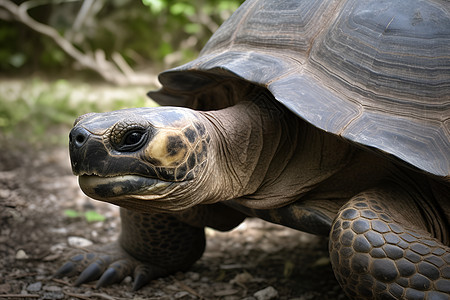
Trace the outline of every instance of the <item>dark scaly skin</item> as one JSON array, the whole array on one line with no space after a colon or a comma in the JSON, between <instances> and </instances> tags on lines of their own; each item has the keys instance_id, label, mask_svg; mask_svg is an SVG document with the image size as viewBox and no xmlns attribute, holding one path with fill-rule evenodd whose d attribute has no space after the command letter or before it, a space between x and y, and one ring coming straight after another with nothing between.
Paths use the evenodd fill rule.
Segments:
<instances>
[{"instance_id":1,"label":"dark scaly skin","mask_svg":"<svg viewBox=\"0 0 450 300\"><path fill-rule=\"evenodd\" d=\"M129 275L134 276L133 290L137 290L154 278L163 277L179 270L186 270L202 255L205 244L205 240L203 228L193 227L181 222L169 214L147 214L134 212L126 209L121 209L122 230L119 241L100 247L94 247L87 253L75 256L58 271L57 276L68 275L75 271L83 271L75 283L76 286L89 281L98 280L97 287L119 282Z\"/></svg>"},{"instance_id":2,"label":"dark scaly skin","mask_svg":"<svg viewBox=\"0 0 450 300\"><path fill-rule=\"evenodd\" d=\"M414 202L410 193L395 185L387 185L363 192L355 196L341 209L336 218L330 236L330 252L333 268L336 276L341 285L352 299L450 299L450 248L444 245L423 228L416 226L404 218L400 222L398 218L399 214L420 218L419 211ZM409 206L403 206L404 211L394 213L395 202L409 203Z\"/></svg>"},{"instance_id":3,"label":"dark scaly skin","mask_svg":"<svg viewBox=\"0 0 450 300\"><path fill-rule=\"evenodd\" d=\"M239 224L246 216L220 204L205 206L200 205L176 215L164 213L142 213L123 208L121 208L121 233L118 241L107 245L91 247L88 252L71 257L68 262L57 271L56 276L69 276L77 273L81 273L75 282L75 286L98 279L96 287L104 286L120 282L127 276L134 276L133 290L137 290L153 279L166 276L178 271L185 271L202 256L205 245L204 227L209 226L219 230L230 230Z\"/></svg>"}]
</instances>

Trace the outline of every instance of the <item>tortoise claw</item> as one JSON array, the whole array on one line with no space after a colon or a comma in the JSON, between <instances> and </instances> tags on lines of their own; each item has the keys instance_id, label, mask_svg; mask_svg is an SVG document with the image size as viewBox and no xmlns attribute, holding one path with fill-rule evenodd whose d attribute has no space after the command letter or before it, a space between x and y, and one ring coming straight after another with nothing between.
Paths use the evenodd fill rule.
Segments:
<instances>
[{"instance_id":1,"label":"tortoise claw","mask_svg":"<svg viewBox=\"0 0 450 300\"><path fill-rule=\"evenodd\" d=\"M66 262L63 266L58 269L54 275L55 278L60 278L66 276L70 276L74 275L77 271L77 266L84 260L86 255L84 254L78 254L71 257L68 262Z\"/></svg>"},{"instance_id":2,"label":"tortoise claw","mask_svg":"<svg viewBox=\"0 0 450 300\"><path fill-rule=\"evenodd\" d=\"M54 275L55 278L60 278L65 276L69 276L76 271L76 267L74 263L72 261L68 261L62 266L58 269Z\"/></svg>"},{"instance_id":3,"label":"tortoise claw","mask_svg":"<svg viewBox=\"0 0 450 300\"><path fill-rule=\"evenodd\" d=\"M92 281L98 279L104 271L106 267L107 263L106 264L104 260L98 259L92 263L85 269L82 272L77 279L74 284L75 286L79 286L84 283Z\"/></svg>"},{"instance_id":4,"label":"tortoise claw","mask_svg":"<svg viewBox=\"0 0 450 300\"><path fill-rule=\"evenodd\" d=\"M96 286L97 288L109 285L120 282L121 281L127 276L131 274L131 270L133 269L133 264L129 261L125 259L124 259L113 262L109 267L103 274L100 278Z\"/></svg>"},{"instance_id":5,"label":"tortoise claw","mask_svg":"<svg viewBox=\"0 0 450 300\"><path fill-rule=\"evenodd\" d=\"M133 291L137 291L148 283L149 283L151 279L148 274L140 273L136 275L134 280L132 289Z\"/></svg>"},{"instance_id":6,"label":"tortoise claw","mask_svg":"<svg viewBox=\"0 0 450 300\"><path fill-rule=\"evenodd\" d=\"M96 288L98 288L114 284L120 282L123 278L117 271L115 268L111 267L104 272L98 281L96 285Z\"/></svg>"},{"instance_id":7,"label":"tortoise claw","mask_svg":"<svg viewBox=\"0 0 450 300\"><path fill-rule=\"evenodd\" d=\"M142 287L151 281L151 280L156 278L165 276L169 274L169 272L163 268L141 264L136 267L134 274L133 291L139 290Z\"/></svg>"},{"instance_id":8,"label":"tortoise claw","mask_svg":"<svg viewBox=\"0 0 450 300\"><path fill-rule=\"evenodd\" d=\"M121 282L127 276L134 275L133 290L135 291L141 288L155 278L170 274L166 269L150 265L140 263L122 252L115 250L109 246L106 250L110 252L102 251L103 253L94 252L84 253L73 256L56 272L55 277L72 276L78 273L80 274L76 280L73 286L79 286L86 283L97 280L96 288L104 287L110 285Z\"/></svg>"}]
</instances>

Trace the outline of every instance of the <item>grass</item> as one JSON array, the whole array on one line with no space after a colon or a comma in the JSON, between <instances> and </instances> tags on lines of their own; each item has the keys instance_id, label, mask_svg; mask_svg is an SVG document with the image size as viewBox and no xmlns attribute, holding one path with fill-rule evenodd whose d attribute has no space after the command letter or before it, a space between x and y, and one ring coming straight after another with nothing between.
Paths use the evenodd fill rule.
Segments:
<instances>
[{"instance_id":1,"label":"grass","mask_svg":"<svg viewBox=\"0 0 450 300\"><path fill-rule=\"evenodd\" d=\"M128 107L135 107L156 106L156 104L145 95L149 87L116 87L104 84L97 84L93 85L76 81L60 80L50 82L37 79L17 80L2 79L0 83L0 135L8 139L17 138L33 143L59 144L67 141L67 133L73 122L80 115L90 112L99 112L115 110Z\"/></svg>"}]
</instances>

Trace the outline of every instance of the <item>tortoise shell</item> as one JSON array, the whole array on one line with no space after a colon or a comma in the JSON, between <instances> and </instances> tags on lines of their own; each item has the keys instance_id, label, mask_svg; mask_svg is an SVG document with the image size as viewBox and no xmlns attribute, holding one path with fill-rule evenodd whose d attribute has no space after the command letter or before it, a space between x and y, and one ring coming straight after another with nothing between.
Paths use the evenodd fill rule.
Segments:
<instances>
[{"instance_id":1,"label":"tortoise shell","mask_svg":"<svg viewBox=\"0 0 450 300\"><path fill-rule=\"evenodd\" d=\"M163 86L159 91L148 94L161 104L193 107L197 109L214 109L238 101L236 94L229 87L218 91L215 86L244 81L267 88L277 100L302 119L327 132L335 134L363 146L378 150L424 172L450 179L450 15L448 1L360 0L335 1L329 0L248 0L219 29L211 38L197 59L180 67L161 73L159 79Z\"/></svg>"}]
</instances>

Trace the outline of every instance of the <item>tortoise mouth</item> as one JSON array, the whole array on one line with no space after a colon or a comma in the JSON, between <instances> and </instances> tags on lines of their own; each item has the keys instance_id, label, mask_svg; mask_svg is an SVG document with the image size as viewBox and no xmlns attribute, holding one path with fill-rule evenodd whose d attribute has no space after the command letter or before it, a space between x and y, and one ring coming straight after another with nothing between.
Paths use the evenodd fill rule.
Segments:
<instances>
[{"instance_id":1,"label":"tortoise mouth","mask_svg":"<svg viewBox=\"0 0 450 300\"><path fill-rule=\"evenodd\" d=\"M135 197L153 195L157 196L165 193L170 186L174 184L174 182L164 181L160 179L153 178L136 175L105 176L101 176L90 174L83 174L85 175L80 175L78 179L80 188L88 196L97 200L110 201L114 199L130 196Z\"/></svg>"}]
</instances>

